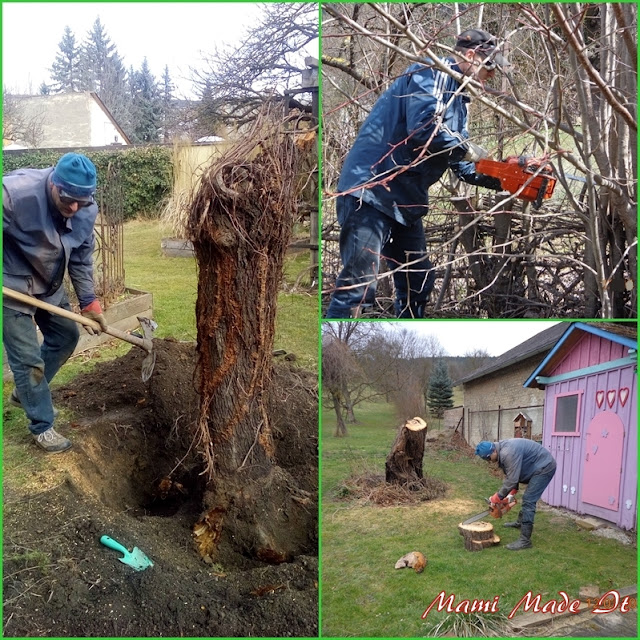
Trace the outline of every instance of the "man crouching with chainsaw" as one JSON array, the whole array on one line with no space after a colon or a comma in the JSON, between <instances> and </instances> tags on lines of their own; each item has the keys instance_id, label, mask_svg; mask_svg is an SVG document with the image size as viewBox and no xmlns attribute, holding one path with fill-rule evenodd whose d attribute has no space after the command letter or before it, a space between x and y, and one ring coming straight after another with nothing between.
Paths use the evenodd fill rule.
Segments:
<instances>
[{"instance_id":1,"label":"man crouching with chainsaw","mask_svg":"<svg viewBox=\"0 0 640 640\"><path fill-rule=\"evenodd\" d=\"M96 168L86 156L75 153L66 153L53 169L21 169L8 174L3 179L3 286L67 310L71 309L63 284L64 274L68 271L84 316L99 323L102 330L106 330L107 324L94 289L93 276L94 226L99 211L94 199L96 187ZM29 429L36 443L48 453L59 453L71 448L71 442L52 428L57 411L53 407L49 383L72 354L80 337L76 322L3 296L3 341L16 386L9 403L22 407L30 421ZM39 346L36 325L42 333L43 343Z\"/></svg>"},{"instance_id":2,"label":"man crouching with chainsaw","mask_svg":"<svg viewBox=\"0 0 640 640\"><path fill-rule=\"evenodd\" d=\"M495 442L482 441L477 445L475 453L486 461L496 462L505 474L503 485L489 500L492 505L507 504L509 494L517 490L520 483L527 483L527 487L523 495L521 510L515 522L508 522L503 526L520 528L520 539L505 546L510 550L520 550L532 547L531 538L537 502L552 479L556 471L556 462L548 450L534 441L522 438L514 438Z\"/></svg>"}]
</instances>

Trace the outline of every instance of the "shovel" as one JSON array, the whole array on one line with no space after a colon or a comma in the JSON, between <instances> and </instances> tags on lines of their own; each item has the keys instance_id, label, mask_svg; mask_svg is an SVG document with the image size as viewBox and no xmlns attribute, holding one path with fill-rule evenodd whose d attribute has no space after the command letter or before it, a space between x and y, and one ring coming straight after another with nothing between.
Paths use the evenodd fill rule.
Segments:
<instances>
[{"instance_id":1,"label":"shovel","mask_svg":"<svg viewBox=\"0 0 640 640\"><path fill-rule=\"evenodd\" d=\"M153 348L152 335L155 325L150 319L143 317L137 317L143 330L144 338L126 333L114 327L107 327L105 331L107 334L135 345L145 350L147 355L142 364L142 381L147 382L151 376L155 364L156 354ZM99 332L103 330L97 322L75 313L13 290L3 286L2 289L3 295L26 304L39 308L89 327Z\"/></svg>"},{"instance_id":2,"label":"shovel","mask_svg":"<svg viewBox=\"0 0 640 640\"><path fill-rule=\"evenodd\" d=\"M152 561L140 550L136 546L130 553L125 547L115 540L104 534L100 539L100 542L107 547L120 552L124 554L124 556L118 559L123 563L131 566L134 570L139 571L145 570L146 568L154 566Z\"/></svg>"}]
</instances>

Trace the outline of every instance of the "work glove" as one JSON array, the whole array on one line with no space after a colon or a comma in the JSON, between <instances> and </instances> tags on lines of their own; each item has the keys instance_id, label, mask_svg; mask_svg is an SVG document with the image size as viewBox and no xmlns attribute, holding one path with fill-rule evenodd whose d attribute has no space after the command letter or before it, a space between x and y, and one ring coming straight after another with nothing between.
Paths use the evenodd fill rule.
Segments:
<instances>
[{"instance_id":1,"label":"work glove","mask_svg":"<svg viewBox=\"0 0 640 640\"><path fill-rule=\"evenodd\" d=\"M100 300L96 299L88 305L88 306L81 310L81 314L86 318L93 320L100 325L101 330L95 330L87 325L83 325L86 331L91 335L100 335L101 331L106 331L107 327L108 326L99 301Z\"/></svg>"},{"instance_id":2,"label":"work glove","mask_svg":"<svg viewBox=\"0 0 640 640\"><path fill-rule=\"evenodd\" d=\"M489 500L492 505L501 504L504 500L504 499L499 497L498 493L496 492Z\"/></svg>"},{"instance_id":3,"label":"work glove","mask_svg":"<svg viewBox=\"0 0 640 640\"><path fill-rule=\"evenodd\" d=\"M487 158L489 155L488 151L476 144L472 142L467 140L465 144L467 145L467 150L463 159L464 161L473 162L475 163L482 159Z\"/></svg>"},{"instance_id":4,"label":"work glove","mask_svg":"<svg viewBox=\"0 0 640 640\"><path fill-rule=\"evenodd\" d=\"M475 174L482 177L482 179L478 181L478 185L486 188L491 189L498 191L502 191L502 185L500 179L492 176L488 176L481 174Z\"/></svg>"}]
</instances>

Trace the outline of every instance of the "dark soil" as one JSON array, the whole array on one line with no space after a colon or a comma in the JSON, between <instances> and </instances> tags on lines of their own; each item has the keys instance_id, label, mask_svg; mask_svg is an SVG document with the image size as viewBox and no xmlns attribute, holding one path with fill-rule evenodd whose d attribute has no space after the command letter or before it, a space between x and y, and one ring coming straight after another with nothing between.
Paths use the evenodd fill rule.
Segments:
<instances>
[{"instance_id":1,"label":"dark soil","mask_svg":"<svg viewBox=\"0 0 640 640\"><path fill-rule=\"evenodd\" d=\"M4 636L146 637L215 636L309 637L318 635L318 580L317 531L311 532L309 548L290 562L272 565L239 553L230 540L223 540L216 562L205 563L198 554L191 532L201 512L204 487L202 465L192 433L199 406L194 388L195 346L156 339L157 362L152 378L144 385L139 376L144 353L137 348L115 361L98 365L95 370L53 393L56 406L73 410L74 420L59 423L59 430L73 440L73 449L55 458L55 483L37 494L4 488ZM300 486L317 496L317 418L316 375L284 363L276 365L271 404L278 465L291 474ZM117 560L122 555L101 545L99 539L105 533L129 548L138 547L154 562L154 566L139 572ZM34 456L43 455L32 444Z\"/></svg>"}]
</instances>

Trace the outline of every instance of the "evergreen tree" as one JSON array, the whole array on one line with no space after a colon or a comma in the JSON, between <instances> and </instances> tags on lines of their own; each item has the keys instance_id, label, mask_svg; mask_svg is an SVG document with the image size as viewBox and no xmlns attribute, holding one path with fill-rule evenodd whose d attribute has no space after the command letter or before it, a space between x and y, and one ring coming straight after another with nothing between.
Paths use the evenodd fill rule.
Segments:
<instances>
[{"instance_id":1,"label":"evergreen tree","mask_svg":"<svg viewBox=\"0 0 640 640\"><path fill-rule=\"evenodd\" d=\"M208 79L204 81L200 94L200 100L196 106L195 113L197 123L194 132L196 139L205 136L215 135L222 121L220 114L220 99L215 97L211 80Z\"/></svg>"},{"instance_id":2,"label":"evergreen tree","mask_svg":"<svg viewBox=\"0 0 640 640\"><path fill-rule=\"evenodd\" d=\"M158 142L162 119L162 103L159 89L155 78L151 72L145 56L140 71L135 71L132 86L133 91L132 102L132 134L135 142Z\"/></svg>"},{"instance_id":3,"label":"evergreen tree","mask_svg":"<svg viewBox=\"0 0 640 640\"><path fill-rule=\"evenodd\" d=\"M441 418L444 414L445 409L453 407L453 392L452 383L446 365L442 360L438 360L430 378L427 399L428 406L432 414L436 417Z\"/></svg>"},{"instance_id":4,"label":"evergreen tree","mask_svg":"<svg viewBox=\"0 0 640 640\"><path fill-rule=\"evenodd\" d=\"M131 136L132 122L132 107L130 94L127 90L127 74L122 59L117 51L116 45L112 42L98 16L81 47L80 56L80 86L82 90L96 92L114 118L127 134Z\"/></svg>"},{"instance_id":5,"label":"evergreen tree","mask_svg":"<svg viewBox=\"0 0 640 640\"><path fill-rule=\"evenodd\" d=\"M39 88L39 94L42 95L50 95L51 91L51 87L44 82L42 82Z\"/></svg>"},{"instance_id":6,"label":"evergreen tree","mask_svg":"<svg viewBox=\"0 0 640 640\"><path fill-rule=\"evenodd\" d=\"M112 44L98 15L82 46L80 55L81 63L81 89L88 91L94 91L100 94L104 84L109 58L117 54L115 45Z\"/></svg>"},{"instance_id":7,"label":"evergreen tree","mask_svg":"<svg viewBox=\"0 0 640 640\"><path fill-rule=\"evenodd\" d=\"M75 37L70 28L66 25L62 39L59 44L59 50L50 69L51 77L53 83L49 88L54 92L72 92L80 90L80 52L79 48L76 44Z\"/></svg>"},{"instance_id":8,"label":"evergreen tree","mask_svg":"<svg viewBox=\"0 0 640 640\"><path fill-rule=\"evenodd\" d=\"M175 89L170 77L168 65L165 66L161 82L162 123L162 138L164 142L168 142L172 136L174 113L174 98L173 93Z\"/></svg>"}]
</instances>

